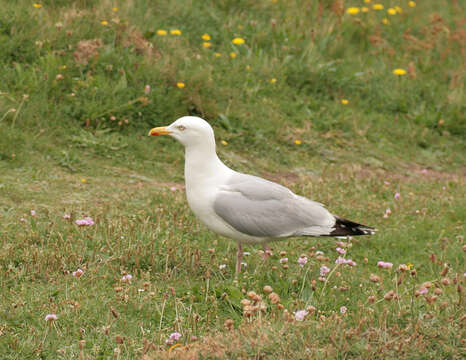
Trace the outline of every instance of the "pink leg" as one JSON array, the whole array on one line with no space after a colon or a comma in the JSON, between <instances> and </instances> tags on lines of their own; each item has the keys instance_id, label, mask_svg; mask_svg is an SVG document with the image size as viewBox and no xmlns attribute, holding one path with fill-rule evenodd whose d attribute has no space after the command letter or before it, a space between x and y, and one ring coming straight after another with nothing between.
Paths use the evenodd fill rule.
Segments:
<instances>
[{"instance_id":1,"label":"pink leg","mask_svg":"<svg viewBox=\"0 0 466 360\"><path fill-rule=\"evenodd\" d=\"M271 248L266 244L264 244L263 247L264 252L263 255L263 260L265 260L270 256L273 254Z\"/></svg>"},{"instance_id":2,"label":"pink leg","mask_svg":"<svg viewBox=\"0 0 466 360\"><path fill-rule=\"evenodd\" d=\"M236 273L237 277L238 275L241 271L241 266L243 253L241 244L239 242L238 245L237 258L236 269Z\"/></svg>"}]
</instances>

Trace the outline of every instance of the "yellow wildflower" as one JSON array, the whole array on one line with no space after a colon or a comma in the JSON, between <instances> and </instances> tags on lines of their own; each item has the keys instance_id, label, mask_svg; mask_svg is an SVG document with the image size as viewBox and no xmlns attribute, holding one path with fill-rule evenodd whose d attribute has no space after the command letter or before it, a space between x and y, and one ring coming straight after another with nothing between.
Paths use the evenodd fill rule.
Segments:
<instances>
[{"instance_id":1,"label":"yellow wildflower","mask_svg":"<svg viewBox=\"0 0 466 360\"><path fill-rule=\"evenodd\" d=\"M38 9L42 8L42 5L38 3L34 3L33 6L34 8Z\"/></svg>"},{"instance_id":2,"label":"yellow wildflower","mask_svg":"<svg viewBox=\"0 0 466 360\"><path fill-rule=\"evenodd\" d=\"M217 52L213 54L216 56L214 57L221 57L222 55L223 54Z\"/></svg>"},{"instance_id":3,"label":"yellow wildflower","mask_svg":"<svg viewBox=\"0 0 466 360\"><path fill-rule=\"evenodd\" d=\"M204 42L202 43L203 47L207 48L211 47L211 43L209 42Z\"/></svg>"},{"instance_id":4,"label":"yellow wildflower","mask_svg":"<svg viewBox=\"0 0 466 360\"><path fill-rule=\"evenodd\" d=\"M409 1L408 4L410 7L415 7L416 5L417 4L413 1Z\"/></svg>"},{"instance_id":5,"label":"yellow wildflower","mask_svg":"<svg viewBox=\"0 0 466 360\"><path fill-rule=\"evenodd\" d=\"M349 100L345 99L341 99L341 104L346 105L349 103Z\"/></svg>"},{"instance_id":6,"label":"yellow wildflower","mask_svg":"<svg viewBox=\"0 0 466 360\"><path fill-rule=\"evenodd\" d=\"M228 145L228 142L224 140L221 140L221 144L225 146Z\"/></svg>"},{"instance_id":7,"label":"yellow wildflower","mask_svg":"<svg viewBox=\"0 0 466 360\"><path fill-rule=\"evenodd\" d=\"M204 41L208 41L211 40L211 39L210 35L206 34L204 34L203 33L202 38Z\"/></svg>"},{"instance_id":8,"label":"yellow wildflower","mask_svg":"<svg viewBox=\"0 0 466 360\"><path fill-rule=\"evenodd\" d=\"M360 8L358 7L351 7L346 10L346 13L353 15L358 14L360 12Z\"/></svg>"},{"instance_id":9,"label":"yellow wildflower","mask_svg":"<svg viewBox=\"0 0 466 360\"><path fill-rule=\"evenodd\" d=\"M109 23L105 20L101 21L101 23L102 26L107 26L108 24Z\"/></svg>"},{"instance_id":10,"label":"yellow wildflower","mask_svg":"<svg viewBox=\"0 0 466 360\"><path fill-rule=\"evenodd\" d=\"M177 35L177 36L181 35L182 32L178 29L172 29L171 31L170 29L170 34L173 35Z\"/></svg>"},{"instance_id":11,"label":"yellow wildflower","mask_svg":"<svg viewBox=\"0 0 466 360\"><path fill-rule=\"evenodd\" d=\"M397 13L396 9L392 8L389 8L387 11L388 14L391 15L396 15Z\"/></svg>"},{"instance_id":12,"label":"yellow wildflower","mask_svg":"<svg viewBox=\"0 0 466 360\"><path fill-rule=\"evenodd\" d=\"M362 7L361 10L363 13L367 13L369 10L369 8L367 7Z\"/></svg>"},{"instance_id":13,"label":"yellow wildflower","mask_svg":"<svg viewBox=\"0 0 466 360\"><path fill-rule=\"evenodd\" d=\"M177 82L177 87L180 88L180 89L185 87L185 83L181 82Z\"/></svg>"},{"instance_id":14,"label":"yellow wildflower","mask_svg":"<svg viewBox=\"0 0 466 360\"><path fill-rule=\"evenodd\" d=\"M405 75L407 73L406 70L400 68L396 68L398 69L394 69L393 72L392 70L393 74L400 76Z\"/></svg>"},{"instance_id":15,"label":"yellow wildflower","mask_svg":"<svg viewBox=\"0 0 466 360\"><path fill-rule=\"evenodd\" d=\"M240 45L245 43L245 40L242 38L234 38L232 41L232 43L236 45Z\"/></svg>"},{"instance_id":16,"label":"yellow wildflower","mask_svg":"<svg viewBox=\"0 0 466 360\"><path fill-rule=\"evenodd\" d=\"M234 58L238 55L234 52L232 52L228 55L232 58Z\"/></svg>"},{"instance_id":17,"label":"yellow wildflower","mask_svg":"<svg viewBox=\"0 0 466 360\"><path fill-rule=\"evenodd\" d=\"M296 140L293 142L297 145L299 145L303 142L300 140Z\"/></svg>"},{"instance_id":18,"label":"yellow wildflower","mask_svg":"<svg viewBox=\"0 0 466 360\"><path fill-rule=\"evenodd\" d=\"M270 78L270 83L274 84L275 82L276 84L277 79L276 78L272 78L271 80Z\"/></svg>"},{"instance_id":19,"label":"yellow wildflower","mask_svg":"<svg viewBox=\"0 0 466 360\"><path fill-rule=\"evenodd\" d=\"M385 7L381 4L375 4L371 7L375 10L383 10L384 8Z\"/></svg>"},{"instance_id":20,"label":"yellow wildflower","mask_svg":"<svg viewBox=\"0 0 466 360\"><path fill-rule=\"evenodd\" d=\"M365 3L370 3L372 1L370 0L364 0Z\"/></svg>"},{"instance_id":21,"label":"yellow wildflower","mask_svg":"<svg viewBox=\"0 0 466 360\"><path fill-rule=\"evenodd\" d=\"M413 268L414 265L411 263L409 263L407 264L408 268L409 269Z\"/></svg>"},{"instance_id":22,"label":"yellow wildflower","mask_svg":"<svg viewBox=\"0 0 466 360\"><path fill-rule=\"evenodd\" d=\"M112 10L113 12L117 12L118 10L118 8L117 7L113 7Z\"/></svg>"},{"instance_id":23,"label":"yellow wildflower","mask_svg":"<svg viewBox=\"0 0 466 360\"><path fill-rule=\"evenodd\" d=\"M398 12L396 13L400 13L400 15L403 11L401 7L397 6L394 7L394 9Z\"/></svg>"},{"instance_id":24,"label":"yellow wildflower","mask_svg":"<svg viewBox=\"0 0 466 360\"><path fill-rule=\"evenodd\" d=\"M382 21L382 23L386 25L390 24L389 20L387 18L383 18Z\"/></svg>"},{"instance_id":25,"label":"yellow wildflower","mask_svg":"<svg viewBox=\"0 0 466 360\"><path fill-rule=\"evenodd\" d=\"M247 65L246 68L247 71L250 71L251 70L251 66L249 65Z\"/></svg>"},{"instance_id":26,"label":"yellow wildflower","mask_svg":"<svg viewBox=\"0 0 466 360\"><path fill-rule=\"evenodd\" d=\"M160 29L158 30L157 30L156 34L159 36L166 36L168 32L166 31L168 30Z\"/></svg>"},{"instance_id":27,"label":"yellow wildflower","mask_svg":"<svg viewBox=\"0 0 466 360\"><path fill-rule=\"evenodd\" d=\"M63 65L59 67L60 70L64 70L68 67L65 65Z\"/></svg>"},{"instance_id":28,"label":"yellow wildflower","mask_svg":"<svg viewBox=\"0 0 466 360\"><path fill-rule=\"evenodd\" d=\"M86 183L87 181L87 179L86 178L82 178L81 181L82 183Z\"/></svg>"}]
</instances>

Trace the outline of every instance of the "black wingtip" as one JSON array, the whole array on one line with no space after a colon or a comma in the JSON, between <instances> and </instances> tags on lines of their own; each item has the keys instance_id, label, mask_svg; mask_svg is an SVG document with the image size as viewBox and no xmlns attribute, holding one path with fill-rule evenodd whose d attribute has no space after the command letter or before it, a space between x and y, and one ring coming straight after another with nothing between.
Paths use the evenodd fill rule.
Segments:
<instances>
[{"instance_id":1,"label":"black wingtip","mask_svg":"<svg viewBox=\"0 0 466 360\"><path fill-rule=\"evenodd\" d=\"M336 217L336 222L334 226L334 231L330 232L329 236L351 236L368 235L372 235L376 233L376 229L371 227L356 223L342 218Z\"/></svg>"}]
</instances>

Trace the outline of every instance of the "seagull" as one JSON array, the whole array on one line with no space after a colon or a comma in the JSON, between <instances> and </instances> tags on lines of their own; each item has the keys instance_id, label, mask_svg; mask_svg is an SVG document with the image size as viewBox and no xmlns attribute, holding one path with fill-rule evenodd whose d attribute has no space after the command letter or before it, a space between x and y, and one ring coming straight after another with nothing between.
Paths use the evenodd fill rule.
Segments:
<instances>
[{"instance_id":1,"label":"seagull","mask_svg":"<svg viewBox=\"0 0 466 360\"><path fill-rule=\"evenodd\" d=\"M269 253L268 242L282 238L308 236L313 237L342 237L374 234L376 229L340 217L332 214L321 204L294 193L286 187L259 177L238 172L226 166L217 155L214 131L208 122L198 117L184 115L168 126L152 128L149 132L149 136L169 135L179 141L185 148L185 178L187 201L194 214L212 231L222 236L236 240L238 246L236 268L237 275L241 272L242 254L242 244L260 244L264 246L264 257Z\"/></svg>"}]
</instances>

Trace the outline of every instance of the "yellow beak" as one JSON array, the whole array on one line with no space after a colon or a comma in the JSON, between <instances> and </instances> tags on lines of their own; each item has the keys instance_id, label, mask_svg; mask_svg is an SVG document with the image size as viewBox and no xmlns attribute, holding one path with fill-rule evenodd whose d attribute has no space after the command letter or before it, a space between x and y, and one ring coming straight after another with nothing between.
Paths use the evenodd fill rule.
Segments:
<instances>
[{"instance_id":1,"label":"yellow beak","mask_svg":"<svg viewBox=\"0 0 466 360\"><path fill-rule=\"evenodd\" d=\"M150 130L148 135L150 136L154 136L167 135L171 133L171 131L166 129L166 127L157 127Z\"/></svg>"}]
</instances>

